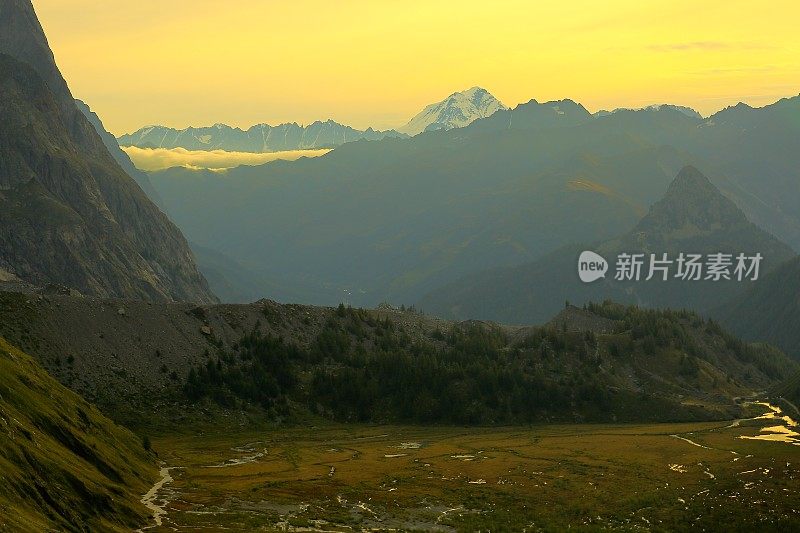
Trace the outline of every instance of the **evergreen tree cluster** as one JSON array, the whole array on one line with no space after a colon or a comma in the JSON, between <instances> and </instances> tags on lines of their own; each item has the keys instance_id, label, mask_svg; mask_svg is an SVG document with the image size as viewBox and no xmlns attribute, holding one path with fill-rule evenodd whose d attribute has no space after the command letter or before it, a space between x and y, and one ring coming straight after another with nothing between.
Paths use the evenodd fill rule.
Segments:
<instances>
[{"instance_id":1,"label":"evergreen tree cluster","mask_svg":"<svg viewBox=\"0 0 800 533\"><path fill-rule=\"evenodd\" d=\"M786 375L785 357L775 357L771 351L736 340L713 323L687 311L655 311L608 303L588 305L588 310L617 324L615 332L601 335L590 331L568 331L566 326L534 328L528 335L512 338L507 328L483 323L453 324L447 332L436 329L414 337L399 324L363 310L339 306L304 347L274 335L260 333L257 329L242 338L231 350L223 350L190 372L183 391L190 401L208 398L228 408L246 403L257 404L278 415L288 414L292 405L341 421L467 424L515 424L551 420L608 420L645 402L655 409L676 409L668 400L626 389L617 368L628 368L643 358L664 358L677 363L676 373L689 384L698 379L702 360L713 361L715 355L708 345L708 337L741 361L771 375Z\"/></svg>"}]
</instances>

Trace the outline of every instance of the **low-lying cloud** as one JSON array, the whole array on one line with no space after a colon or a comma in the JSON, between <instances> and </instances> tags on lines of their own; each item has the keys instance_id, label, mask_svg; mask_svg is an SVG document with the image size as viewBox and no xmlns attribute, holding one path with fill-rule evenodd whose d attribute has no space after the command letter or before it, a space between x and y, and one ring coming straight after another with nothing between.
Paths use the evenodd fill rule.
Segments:
<instances>
[{"instance_id":1,"label":"low-lying cloud","mask_svg":"<svg viewBox=\"0 0 800 533\"><path fill-rule=\"evenodd\" d=\"M221 150L205 151L194 151L181 148L166 149L162 148L149 149L132 146L121 147L129 156L137 168L146 171L154 171L179 166L217 170L225 169L243 165L257 165L276 160L295 160L301 157L316 157L329 153L329 149L302 150L262 153L234 152Z\"/></svg>"}]
</instances>

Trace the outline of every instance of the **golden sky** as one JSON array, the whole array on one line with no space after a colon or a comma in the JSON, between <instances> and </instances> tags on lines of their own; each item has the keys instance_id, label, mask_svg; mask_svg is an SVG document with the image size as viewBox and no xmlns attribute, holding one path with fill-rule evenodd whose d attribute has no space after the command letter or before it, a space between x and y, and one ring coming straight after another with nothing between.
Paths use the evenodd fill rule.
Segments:
<instances>
[{"instance_id":1,"label":"golden sky","mask_svg":"<svg viewBox=\"0 0 800 533\"><path fill-rule=\"evenodd\" d=\"M741 100L757 106L800 93L800 2L787 0L760 2L728 0L592 0L528 1L350 0L140 0L129 2L86 0L32 0L60 67L75 96L85 100L103 119L108 129L118 135L151 123L179 127L209 125L218 122L244 127L257 123L301 122L330 118L357 127L398 127L427 104L479 84L510 106L535 98L540 101L572 97L591 110L666 102L692 106L705 115Z\"/></svg>"}]
</instances>

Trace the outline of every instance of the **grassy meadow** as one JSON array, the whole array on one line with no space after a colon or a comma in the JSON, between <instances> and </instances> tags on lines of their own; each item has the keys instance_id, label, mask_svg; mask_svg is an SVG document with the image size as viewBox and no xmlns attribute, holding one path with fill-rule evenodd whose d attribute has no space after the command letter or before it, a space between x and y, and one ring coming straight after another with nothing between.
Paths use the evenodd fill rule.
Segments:
<instances>
[{"instance_id":1,"label":"grassy meadow","mask_svg":"<svg viewBox=\"0 0 800 533\"><path fill-rule=\"evenodd\" d=\"M469 531L542 531L619 529L669 531L683 529L785 531L800 525L800 446L785 442L741 439L757 435L774 420L754 419L735 422L633 425L551 425L524 427L483 428L329 425L291 429L254 431L246 430L164 436L152 440L172 479L159 493L157 503L166 510L160 530L372 531L411 530ZM752 416L759 416L765 408L754 405Z\"/></svg>"}]
</instances>

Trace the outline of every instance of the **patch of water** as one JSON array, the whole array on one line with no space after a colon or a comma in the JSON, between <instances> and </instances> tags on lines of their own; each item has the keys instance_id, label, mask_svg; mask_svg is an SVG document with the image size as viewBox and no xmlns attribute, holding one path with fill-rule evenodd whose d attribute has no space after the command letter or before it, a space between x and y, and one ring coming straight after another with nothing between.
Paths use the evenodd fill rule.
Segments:
<instances>
[{"instance_id":1,"label":"patch of water","mask_svg":"<svg viewBox=\"0 0 800 533\"><path fill-rule=\"evenodd\" d=\"M762 427L759 434L755 435L741 435L736 438L740 439L765 441L786 443L793 445L800 446L800 432L793 428L798 428L798 422L783 413L782 408L770 404L766 402L749 402L744 405L756 405L764 407L768 409L765 413L752 419L753 420L767 420L783 423L780 425L775 425Z\"/></svg>"},{"instance_id":2,"label":"patch of water","mask_svg":"<svg viewBox=\"0 0 800 533\"><path fill-rule=\"evenodd\" d=\"M207 465L203 468L224 468L242 465L255 462L266 455L267 451L266 448L263 452L259 452L252 455L246 456L239 458L235 458L229 459L222 463L214 465Z\"/></svg>"},{"instance_id":3,"label":"patch of water","mask_svg":"<svg viewBox=\"0 0 800 533\"><path fill-rule=\"evenodd\" d=\"M165 485L171 483L173 479L170 474L171 467L162 467L159 472L161 477L141 499L141 503L147 507L152 513L154 524L143 528L137 531L141 531L155 527L160 527L162 524L162 517L167 514L166 507L168 501L163 499L159 501L159 493Z\"/></svg>"}]
</instances>

